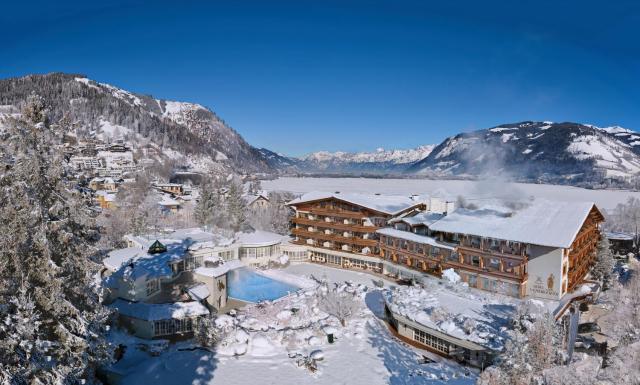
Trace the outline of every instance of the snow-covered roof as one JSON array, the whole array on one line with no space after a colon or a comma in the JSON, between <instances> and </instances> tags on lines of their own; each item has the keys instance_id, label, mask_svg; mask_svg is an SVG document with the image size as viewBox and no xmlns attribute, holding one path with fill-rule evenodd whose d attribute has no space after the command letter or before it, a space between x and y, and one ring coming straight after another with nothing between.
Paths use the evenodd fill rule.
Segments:
<instances>
[{"instance_id":1,"label":"snow-covered roof","mask_svg":"<svg viewBox=\"0 0 640 385\"><path fill-rule=\"evenodd\" d=\"M119 314L143 320L151 321L171 319L179 319L195 317L210 314L205 306L196 301L190 302L181 302L158 304L152 304L140 302L130 302L122 299L118 299L109 306L119 312Z\"/></svg>"},{"instance_id":2,"label":"snow-covered roof","mask_svg":"<svg viewBox=\"0 0 640 385\"><path fill-rule=\"evenodd\" d=\"M258 194L251 194L243 195L242 197L245 201L247 205L250 205L256 201L260 199L263 199L269 201L269 199L267 195L262 193Z\"/></svg>"},{"instance_id":3,"label":"snow-covered roof","mask_svg":"<svg viewBox=\"0 0 640 385\"><path fill-rule=\"evenodd\" d=\"M166 252L155 254L148 254L144 249L142 253L136 255L129 259L127 264L121 265L119 269L113 274L113 277L119 277L129 280L136 280L141 277L153 278L170 277L173 273L169 263L183 259L191 243L187 240L180 242L175 242L171 243L171 240L162 240L162 242L167 248Z\"/></svg>"},{"instance_id":4,"label":"snow-covered roof","mask_svg":"<svg viewBox=\"0 0 640 385\"><path fill-rule=\"evenodd\" d=\"M470 342L493 349L501 349L504 344L506 335L505 331L508 321L515 309L515 300L509 300L502 298L493 298L491 293L458 292L449 289L444 285L440 285L433 283L424 288L417 286L399 286L392 290L384 290L383 294L388 307L393 312L426 327L433 329L452 337ZM466 320L472 320L473 327L465 326Z\"/></svg>"},{"instance_id":5,"label":"snow-covered roof","mask_svg":"<svg viewBox=\"0 0 640 385\"><path fill-rule=\"evenodd\" d=\"M202 267L196 268L194 272L199 275L210 277L217 277L221 276L225 274L229 271L246 266L238 260L225 261L227 262L221 263L215 267Z\"/></svg>"},{"instance_id":6,"label":"snow-covered roof","mask_svg":"<svg viewBox=\"0 0 640 385\"><path fill-rule=\"evenodd\" d=\"M289 237L278 234L265 231L257 230L252 232L246 232L238 233L238 240L240 244L244 247L250 247L267 246L277 244L285 241Z\"/></svg>"},{"instance_id":7,"label":"snow-covered roof","mask_svg":"<svg viewBox=\"0 0 640 385\"><path fill-rule=\"evenodd\" d=\"M430 226L431 230L450 233L458 233L545 246L566 248L570 247L590 212L595 206L593 202L555 202L544 200L537 200L518 210L504 211L489 208L485 208L473 210L461 208L435 222Z\"/></svg>"},{"instance_id":8,"label":"snow-covered roof","mask_svg":"<svg viewBox=\"0 0 640 385\"><path fill-rule=\"evenodd\" d=\"M199 284L190 288L187 290L188 294L193 300L197 301L201 301L207 298L210 294L206 284L202 283L204 284Z\"/></svg>"},{"instance_id":9,"label":"snow-covered roof","mask_svg":"<svg viewBox=\"0 0 640 385\"><path fill-rule=\"evenodd\" d=\"M172 243L186 241L190 243L189 250L195 250L204 247L226 246L232 244L233 240L221 234L205 231L199 228L185 228L161 234L151 234L138 236L130 235L126 235L125 238L130 241L140 245L146 248L157 239L161 240L163 243L167 242Z\"/></svg>"},{"instance_id":10,"label":"snow-covered roof","mask_svg":"<svg viewBox=\"0 0 640 385\"><path fill-rule=\"evenodd\" d=\"M412 216L397 217L390 220L389 219L389 223L403 222L408 224L411 226L422 225L429 226L444 217L444 214L432 212L422 212Z\"/></svg>"},{"instance_id":11,"label":"snow-covered roof","mask_svg":"<svg viewBox=\"0 0 640 385\"><path fill-rule=\"evenodd\" d=\"M332 193L315 191L304 194L300 197L293 200L287 203L289 205L294 205L302 203L328 199L332 198L343 201L383 213L394 215L422 203L406 196L369 194L345 192L346 193Z\"/></svg>"},{"instance_id":12,"label":"snow-covered roof","mask_svg":"<svg viewBox=\"0 0 640 385\"><path fill-rule=\"evenodd\" d=\"M164 206L176 206L180 205L180 203L174 199L171 198L165 195L163 195L161 200L158 203L159 205Z\"/></svg>"},{"instance_id":13,"label":"snow-covered roof","mask_svg":"<svg viewBox=\"0 0 640 385\"><path fill-rule=\"evenodd\" d=\"M428 236L416 234L408 231L403 231L391 228L385 228L375 231L379 234L423 244L425 244L441 248L452 250L456 247L449 245L437 241L433 238Z\"/></svg>"},{"instance_id":14,"label":"snow-covered roof","mask_svg":"<svg viewBox=\"0 0 640 385\"><path fill-rule=\"evenodd\" d=\"M120 267L128 262L135 257L140 256L146 254L146 250L144 250L138 247L128 247L130 248L119 249L113 250L109 252L107 257L102 261L104 266L113 271L117 271Z\"/></svg>"},{"instance_id":15,"label":"snow-covered roof","mask_svg":"<svg viewBox=\"0 0 640 385\"><path fill-rule=\"evenodd\" d=\"M116 200L116 194L105 190L97 190L96 193L97 196L103 196L106 202L107 201L112 202Z\"/></svg>"},{"instance_id":16,"label":"snow-covered roof","mask_svg":"<svg viewBox=\"0 0 640 385\"><path fill-rule=\"evenodd\" d=\"M619 240L632 241L633 239L633 235L621 232L605 232L605 235L607 239L612 240Z\"/></svg>"}]
</instances>

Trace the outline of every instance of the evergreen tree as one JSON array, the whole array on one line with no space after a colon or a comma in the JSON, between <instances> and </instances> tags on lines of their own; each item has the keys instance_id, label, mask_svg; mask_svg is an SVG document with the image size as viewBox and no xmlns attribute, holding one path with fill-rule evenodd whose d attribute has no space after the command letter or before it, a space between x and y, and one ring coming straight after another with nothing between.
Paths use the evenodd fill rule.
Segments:
<instances>
[{"instance_id":1,"label":"evergreen tree","mask_svg":"<svg viewBox=\"0 0 640 385\"><path fill-rule=\"evenodd\" d=\"M8 140L3 143L4 151L13 161L0 174L0 219L3 230L0 234L0 326L0 382L11 384L53 383L70 384L95 382L95 370L108 356L107 344L104 339L105 326L109 313L101 306L99 293L92 275L98 272L98 266L89 259L95 251L92 245L97 238L87 205L79 195L65 185L60 147L62 134L48 122L44 99L30 95L21 118L13 119L8 129Z\"/></svg>"},{"instance_id":2,"label":"evergreen tree","mask_svg":"<svg viewBox=\"0 0 640 385\"><path fill-rule=\"evenodd\" d=\"M216 218L219 214L221 207L219 195L214 185L211 181L201 184L199 199L195 208L194 215L197 223L201 226L213 226L217 224Z\"/></svg>"},{"instance_id":3,"label":"evergreen tree","mask_svg":"<svg viewBox=\"0 0 640 385\"><path fill-rule=\"evenodd\" d=\"M610 243L606 237L602 237L598 244L596 261L591 273L593 277L603 283L603 289L607 289L611 286L614 266L616 265L610 247Z\"/></svg>"},{"instance_id":4,"label":"evergreen tree","mask_svg":"<svg viewBox=\"0 0 640 385\"><path fill-rule=\"evenodd\" d=\"M232 230L239 231L243 229L247 222L246 213L247 210L245 201L242 195L242 184L232 180L229 186L228 194L226 202L227 210L229 217L229 223Z\"/></svg>"}]
</instances>

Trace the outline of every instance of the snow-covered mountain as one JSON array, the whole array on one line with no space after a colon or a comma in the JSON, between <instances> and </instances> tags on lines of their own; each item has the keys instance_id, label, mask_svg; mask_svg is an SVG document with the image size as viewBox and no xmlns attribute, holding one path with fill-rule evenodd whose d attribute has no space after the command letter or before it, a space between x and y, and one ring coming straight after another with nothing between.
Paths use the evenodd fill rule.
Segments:
<instances>
[{"instance_id":1,"label":"snow-covered mountain","mask_svg":"<svg viewBox=\"0 0 640 385\"><path fill-rule=\"evenodd\" d=\"M376 174L399 173L403 172L409 165L428 156L435 146L433 145L424 145L413 149L399 150L387 150L380 148L372 152L329 152L323 151L312 153L300 159L296 164L298 168L308 172L313 172L343 174Z\"/></svg>"},{"instance_id":2,"label":"snow-covered mountain","mask_svg":"<svg viewBox=\"0 0 640 385\"><path fill-rule=\"evenodd\" d=\"M511 177L516 179L560 183L586 183L611 178L630 178L640 173L640 133L619 127L610 127L602 128L591 125L573 123L529 122L506 124L488 129L455 135L446 139L440 144L425 158L411 165L406 171L420 175L438 175L479 176L491 174Z\"/></svg>"},{"instance_id":3,"label":"snow-covered mountain","mask_svg":"<svg viewBox=\"0 0 640 385\"><path fill-rule=\"evenodd\" d=\"M262 152L250 145L211 110L199 104L156 99L151 96L134 93L111 85L91 80L82 75L57 73L34 75L0 80L0 105L13 106L19 109L30 93L34 92L44 97L50 108L51 119L56 122L66 114L73 124L68 128L82 135L104 137L123 136L137 147L152 145L159 149L162 155L178 166L196 167L204 171L211 169L245 172L261 172L274 173L279 171L271 165L272 161L264 157Z\"/></svg>"}]
</instances>

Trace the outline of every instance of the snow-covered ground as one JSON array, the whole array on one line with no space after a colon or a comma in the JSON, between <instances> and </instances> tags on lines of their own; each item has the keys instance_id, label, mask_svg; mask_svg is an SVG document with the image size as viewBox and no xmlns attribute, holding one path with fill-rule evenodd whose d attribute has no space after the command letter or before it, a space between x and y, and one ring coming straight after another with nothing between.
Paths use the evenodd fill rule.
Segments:
<instances>
[{"instance_id":1,"label":"snow-covered ground","mask_svg":"<svg viewBox=\"0 0 640 385\"><path fill-rule=\"evenodd\" d=\"M345 280L352 283L344 291L351 290L357 294L356 300L361 302L361 310L342 327L336 319L327 315L313 306L315 289L306 289L296 296L285 298L282 304L277 301L269 307L252 306L240 310L235 317L221 316L218 320L220 324L229 325L226 336L213 353L195 348L189 341L170 346L168 350L156 357L140 351L135 345L142 341L132 338L128 341L122 334L115 332L112 340L129 345L123 360L118 365L124 373L123 384L153 383L158 384L223 384L228 385L254 383L286 385L309 384L332 384L475 384L477 372L435 355L406 345L393 337L378 316L383 313L383 293L373 285L372 275L308 264L299 264L287 267L276 274L281 277L285 274L301 277L321 279L326 278L328 282L344 285ZM315 373L297 365L296 353L305 356L322 356ZM336 343L328 344L326 332L335 333ZM428 357L435 362L425 363L424 356ZM393 284L387 281L385 287Z\"/></svg>"},{"instance_id":2,"label":"snow-covered ground","mask_svg":"<svg viewBox=\"0 0 640 385\"><path fill-rule=\"evenodd\" d=\"M496 193L515 196L542 198L559 201L593 201L602 209L611 209L631 196L640 198L640 192L636 192L621 190L590 190L576 187L555 185L495 182L489 181L447 180L410 179L335 178L284 177L273 180L262 182L262 187L269 191L281 190L300 194L312 191L375 193L395 195L403 194L436 195L455 199L458 195L462 195L469 200L495 198Z\"/></svg>"}]
</instances>

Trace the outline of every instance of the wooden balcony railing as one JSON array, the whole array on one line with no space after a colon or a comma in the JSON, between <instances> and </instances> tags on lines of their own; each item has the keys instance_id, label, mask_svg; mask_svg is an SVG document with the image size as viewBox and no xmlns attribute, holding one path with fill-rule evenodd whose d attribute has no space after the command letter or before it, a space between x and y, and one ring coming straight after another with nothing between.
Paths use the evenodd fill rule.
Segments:
<instances>
[{"instance_id":1,"label":"wooden balcony railing","mask_svg":"<svg viewBox=\"0 0 640 385\"><path fill-rule=\"evenodd\" d=\"M514 271L513 272L507 271L500 271L499 269L495 269L486 267L482 268L478 266L452 261L444 261L443 264L443 269L452 268L463 271L476 272L474 273L484 274L507 279L514 280L521 282L525 281L528 277L528 273L521 273ZM524 269L523 265L517 267L520 269Z\"/></svg>"},{"instance_id":2,"label":"wooden balcony railing","mask_svg":"<svg viewBox=\"0 0 640 385\"><path fill-rule=\"evenodd\" d=\"M345 210L333 209L324 209L314 208L307 210L311 213L317 215L322 215L339 217L346 218L353 218L362 219L368 216L362 212L358 212Z\"/></svg>"},{"instance_id":3,"label":"wooden balcony railing","mask_svg":"<svg viewBox=\"0 0 640 385\"><path fill-rule=\"evenodd\" d=\"M295 235L302 236L308 238L319 240L331 241L338 242L345 244L351 244L371 247L375 247L378 245L378 241L375 239L365 239L358 237L345 237L339 234L326 234L323 232L318 231L316 232L311 232L306 230L300 229L292 229L292 233Z\"/></svg>"},{"instance_id":4,"label":"wooden balcony railing","mask_svg":"<svg viewBox=\"0 0 640 385\"><path fill-rule=\"evenodd\" d=\"M371 226L367 226L352 224L345 224L341 222L327 222L323 220L314 220L306 218L292 218L292 222L299 224L312 226L316 227L337 229L350 231L357 232L362 232L373 233L380 228L379 227Z\"/></svg>"},{"instance_id":5,"label":"wooden balcony railing","mask_svg":"<svg viewBox=\"0 0 640 385\"><path fill-rule=\"evenodd\" d=\"M497 249L485 248L480 248L474 247L468 244L462 244L457 247L463 253L466 251L470 253L474 253L483 255L487 256L494 256L498 257L518 260L522 260L528 258L524 250L519 250L517 251L506 248Z\"/></svg>"}]
</instances>

